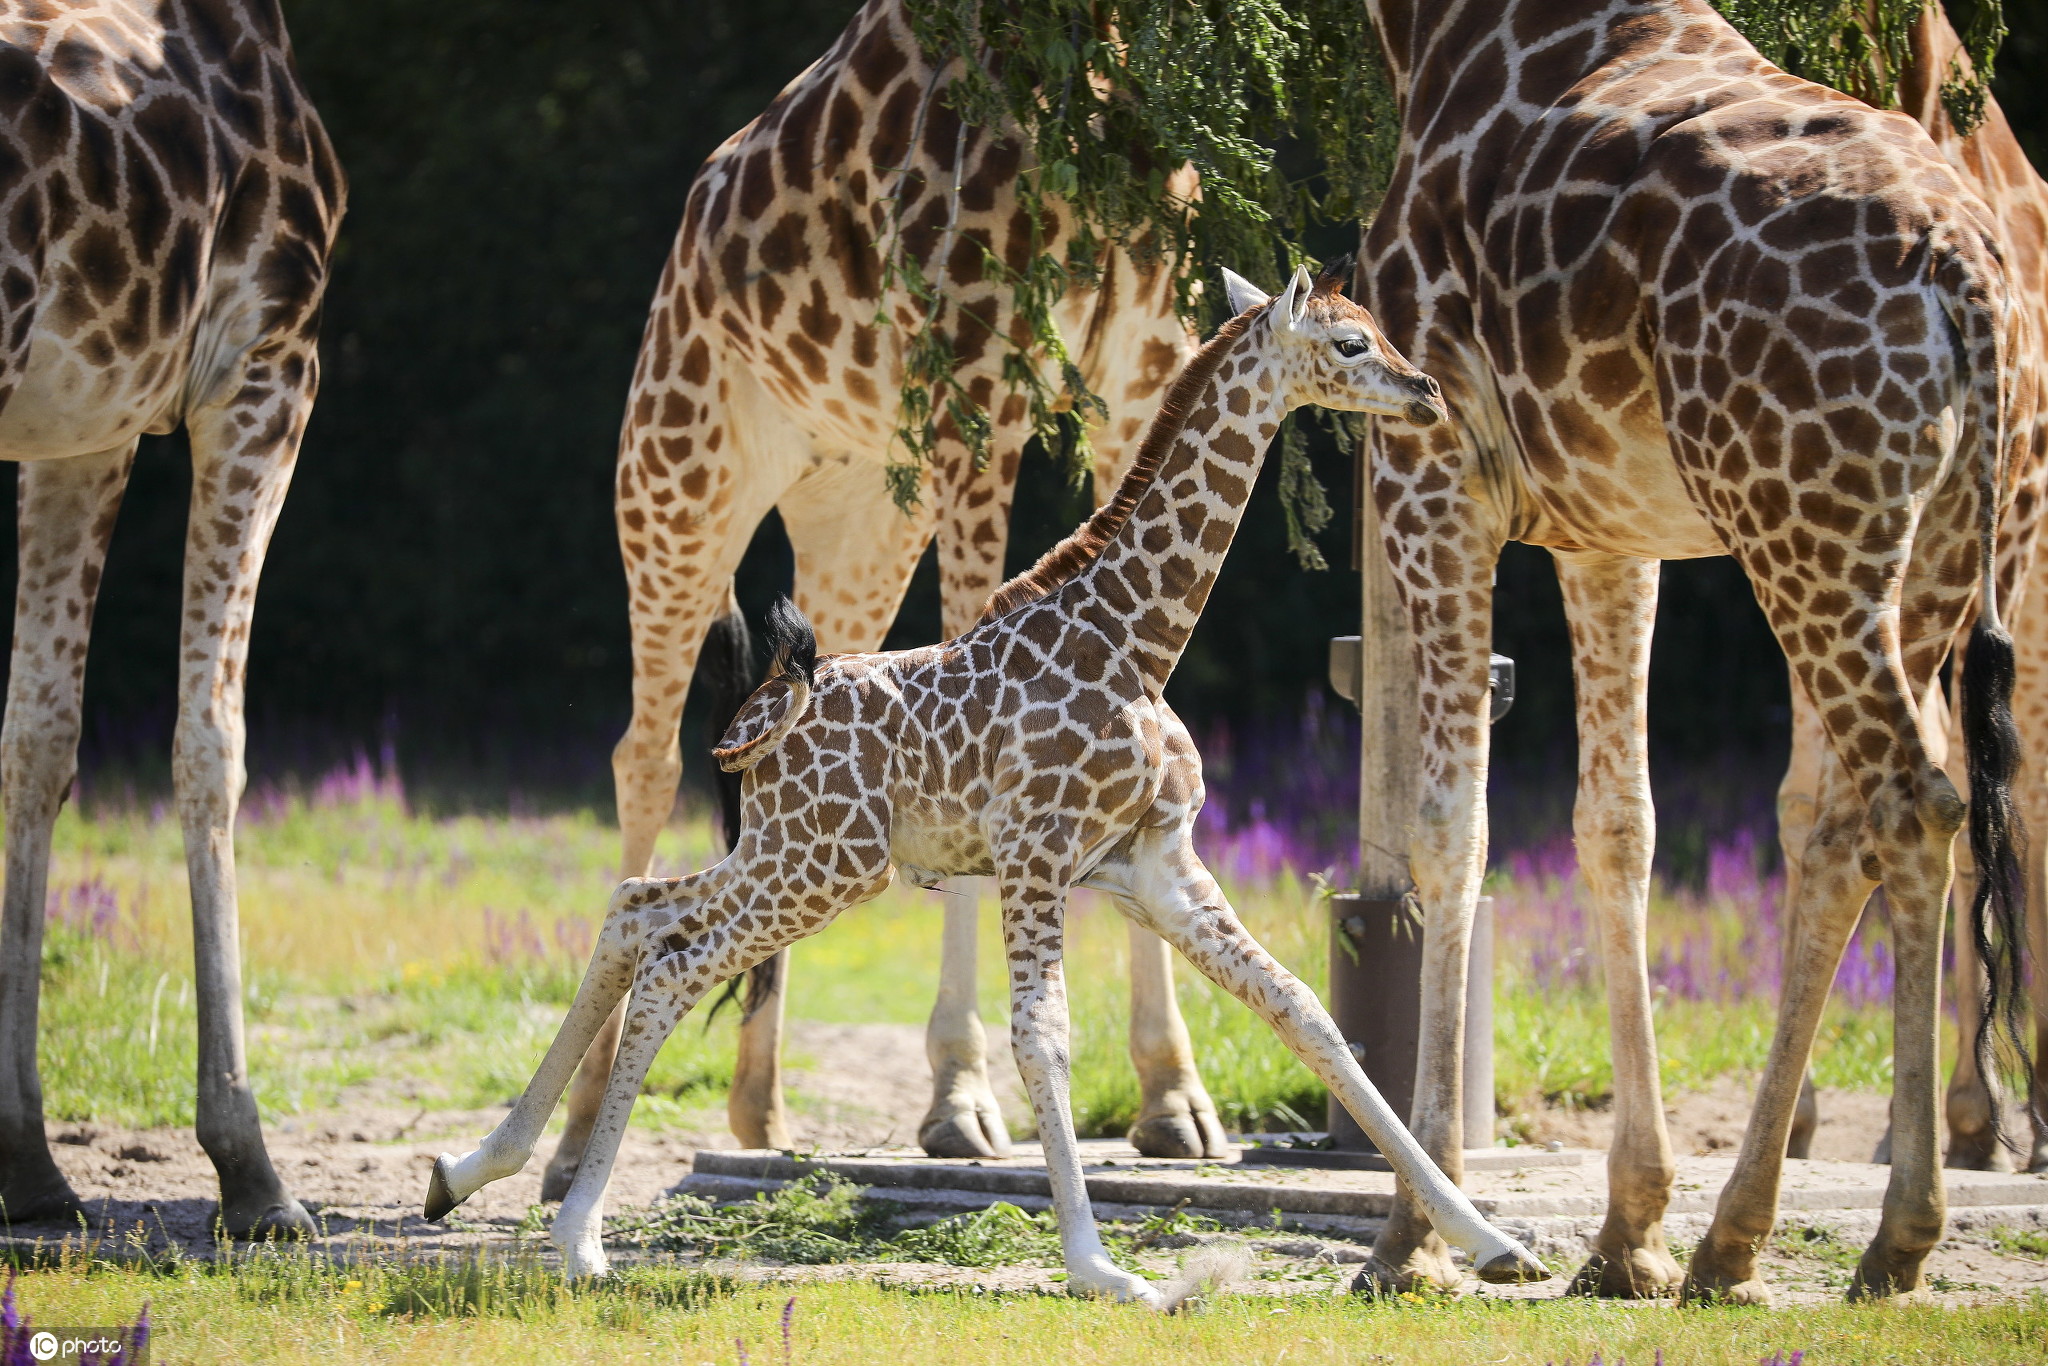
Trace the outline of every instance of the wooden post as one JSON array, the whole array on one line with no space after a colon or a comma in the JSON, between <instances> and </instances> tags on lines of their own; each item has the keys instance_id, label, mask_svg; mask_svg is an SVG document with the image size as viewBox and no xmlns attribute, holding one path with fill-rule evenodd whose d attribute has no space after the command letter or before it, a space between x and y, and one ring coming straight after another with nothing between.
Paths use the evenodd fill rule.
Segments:
<instances>
[{"instance_id":1,"label":"wooden post","mask_svg":"<svg viewBox=\"0 0 2048 1366\"><path fill-rule=\"evenodd\" d=\"M1409 850L1419 798L1420 718L1413 639L1406 612L1382 544L1378 514L1369 489L1370 469L1363 447L1357 452L1355 558L1361 574L1363 606L1356 702L1360 711L1362 732L1359 893L1364 899L1400 899L1412 890Z\"/></svg>"},{"instance_id":2,"label":"wooden post","mask_svg":"<svg viewBox=\"0 0 2048 1366\"><path fill-rule=\"evenodd\" d=\"M1418 1038L1421 925L1411 916L1409 850L1419 793L1420 733L1414 647L1405 609L1384 550L1370 484L1370 463L1363 442L1355 453L1353 489L1353 562L1361 575L1363 606L1354 688L1361 719L1360 863L1357 893L1331 900L1330 1008L1353 1050L1397 1114L1408 1119ZM1370 1149L1371 1145L1349 1114L1332 1099L1325 1123L1338 1150Z\"/></svg>"}]
</instances>

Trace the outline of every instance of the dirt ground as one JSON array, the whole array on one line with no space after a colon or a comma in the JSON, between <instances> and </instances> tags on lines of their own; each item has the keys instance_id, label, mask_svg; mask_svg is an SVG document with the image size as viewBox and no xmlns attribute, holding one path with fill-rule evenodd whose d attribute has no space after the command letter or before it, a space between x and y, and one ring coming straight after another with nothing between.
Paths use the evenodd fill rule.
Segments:
<instances>
[{"instance_id":1,"label":"dirt ground","mask_svg":"<svg viewBox=\"0 0 2048 1366\"><path fill-rule=\"evenodd\" d=\"M426 1111L366 1096L360 1103L270 1126L270 1151L287 1183L328 1226L330 1246L399 1244L420 1251L507 1244L522 1234L537 1248L540 1166L553 1137L524 1173L485 1188L445 1226L427 1225L417 1213L434 1155L468 1148L504 1111ZM188 1255L213 1255L214 1172L189 1130L128 1130L89 1124L52 1124L56 1160L88 1207L92 1233L109 1250L176 1247ZM842 1153L909 1141L926 1101L929 1077L920 1029L905 1026L796 1024L791 1025L791 1054L808 1062L787 1076L798 1143ZM610 1189L611 1211L646 1205L689 1174L695 1149L736 1147L718 1111L707 1109L683 1127L629 1131ZM2048 1291L2048 1262L2001 1248L1982 1228L1951 1235L1930 1260L1930 1274L1943 1298L1968 1300ZM1790 1218L1770 1257L1770 1279L1793 1296L1837 1296L1862 1234L1852 1227L1801 1235L1802 1221ZM1339 1238L1258 1240L1252 1289L1281 1293L1337 1289L1365 1250ZM1678 1153L1711 1154L1737 1147L1749 1107L1748 1089L1729 1081L1713 1090L1670 1097L1667 1113ZM1886 1097L1878 1094L1823 1092L1814 1156L1867 1162L1885 1124ZM1051 1288L1050 1269L897 1266L754 1269L766 1277L873 1274L892 1281L977 1284L993 1289ZM1553 1111L1536 1117L1536 1135L1575 1146L1604 1147L1612 1127L1606 1113ZM1012 1115L1023 1115L1013 1071L1004 1058L994 1073ZM13 1241L78 1237L79 1229L14 1227ZM1561 1280L1524 1293L1558 1293Z\"/></svg>"}]
</instances>

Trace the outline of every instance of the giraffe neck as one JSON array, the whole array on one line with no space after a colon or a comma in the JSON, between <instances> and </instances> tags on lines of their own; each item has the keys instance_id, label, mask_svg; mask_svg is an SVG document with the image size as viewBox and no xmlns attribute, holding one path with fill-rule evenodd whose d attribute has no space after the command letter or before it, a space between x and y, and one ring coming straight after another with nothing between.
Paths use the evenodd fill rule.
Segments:
<instances>
[{"instance_id":1,"label":"giraffe neck","mask_svg":"<svg viewBox=\"0 0 2048 1366\"><path fill-rule=\"evenodd\" d=\"M1486 112L1504 104L1532 111L1556 102L1591 69L1625 59L1630 49L1664 46L1673 29L1703 20L1724 31L1706 0L1367 0L1368 10L1391 69L1405 127L1425 119L1441 139L1479 130ZM1505 131L1496 120L1488 132L1496 136Z\"/></svg>"},{"instance_id":2,"label":"giraffe neck","mask_svg":"<svg viewBox=\"0 0 2048 1366\"><path fill-rule=\"evenodd\" d=\"M1267 449L1291 405L1274 367L1264 363L1271 325L1264 314L1257 316L1223 355L1186 407L1178 431L1168 436L1164 457L1130 514L1075 584L1070 603L1082 616L1109 627L1111 638L1124 637L1127 651L1156 691L1163 687L1188 642L1213 587L1246 506Z\"/></svg>"},{"instance_id":3,"label":"giraffe neck","mask_svg":"<svg viewBox=\"0 0 2048 1366\"><path fill-rule=\"evenodd\" d=\"M1901 110L1918 121L1947 153L1962 142L1940 99L1941 86L1963 44L1938 8L1930 6L1915 18L1910 29L1910 55L1903 69L1897 73L1897 93ZM1966 55L1961 59L1967 69L1968 60Z\"/></svg>"},{"instance_id":4,"label":"giraffe neck","mask_svg":"<svg viewBox=\"0 0 2048 1366\"><path fill-rule=\"evenodd\" d=\"M1653 6L1621 4L1614 0L1367 0L1367 10L1397 83L1397 91L1405 97L1408 87L1417 82L1432 64L1441 64L1445 74L1456 73L1470 61L1477 75L1480 64L1546 43L1551 36L1588 23L1606 12ZM1485 50L1495 38L1506 52L1494 55Z\"/></svg>"}]
</instances>

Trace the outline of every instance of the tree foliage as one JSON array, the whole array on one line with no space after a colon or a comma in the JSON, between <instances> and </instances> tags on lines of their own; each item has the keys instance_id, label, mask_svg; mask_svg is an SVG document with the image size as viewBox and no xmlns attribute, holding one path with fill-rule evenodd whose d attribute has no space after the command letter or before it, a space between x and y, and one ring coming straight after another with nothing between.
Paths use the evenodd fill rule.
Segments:
<instances>
[{"instance_id":1,"label":"tree foliage","mask_svg":"<svg viewBox=\"0 0 2048 1366\"><path fill-rule=\"evenodd\" d=\"M1039 217L1056 197L1081 224L1062 257L1043 250L1016 278L1015 307L1030 329L1019 350L1067 354L1051 312L1064 287L1088 284L1103 241L1148 258L1166 257L1179 272L1181 308L1194 313L1199 275L1220 263L1269 282L1303 257L1302 241L1313 224L1368 219L1390 178L1400 117L1365 4L1354 0L906 0L920 43L935 64L954 64L947 96L968 122L1020 134L1032 154L1018 194ZM1769 58L1788 70L1891 108L1912 22L1929 0L1716 0L1726 16ZM2004 31L1999 0L1983 0L1967 27L1970 66L1945 74L1943 98L1965 132L1983 116L1992 59ZM1291 549L1306 566L1323 566L1312 536L1331 516L1296 430L1281 445L1281 480ZM899 496L911 492L929 442L933 390L946 390L946 376L929 365L912 365L903 380L907 461L897 467ZM1048 415L1061 397L1084 412L1097 402L1068 364L1062 394L1031 390L1034 412ZM957 389L945 397L963 430L986 431L986 421ZM1200 176L1199 204L1178 193L1171 173L1186 165ZM924 291L925 333L934 333L944 303L941 291ZM1084 444L1075 451L1075 477L1088 467Z\"/></svg>"}]
</instances>

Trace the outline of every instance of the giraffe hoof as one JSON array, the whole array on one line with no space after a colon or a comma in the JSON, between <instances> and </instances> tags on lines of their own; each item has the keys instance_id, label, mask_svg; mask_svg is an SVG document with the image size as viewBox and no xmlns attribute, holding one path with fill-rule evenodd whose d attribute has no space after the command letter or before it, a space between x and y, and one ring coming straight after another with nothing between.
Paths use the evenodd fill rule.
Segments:
<instances>
[{"instance_id":1,"label":"giraffe hoof","mask_svg":"<svg viewBox=\"0 0 2048 1366\"><path fill-rule=\"evenodd\" d=\"M580 1153L566 1156L559 1150L544 1171L540 1192L540 1199L543 1203L558 1202L566 1198L580 1166Z\"/></svg>"},{"instance_id":2,"label":"giraffe hoof","mask_svg":"<svg viewBox=\"0 0 2048 1366\"><path fill-rule=\"evenodd\" d=\"M1519 1284L1530 1283L1549 1279L1550 1273L1540 1260L1527 1250L1518 1245L1513 1249L1500 1253L1478 1268L1476 1273L1481 1281L1490 1284Z\"/></svg>"},{"instance_id":3,"label":"giraffe hoof","mask_svg":"<svg viewBox=\"0 0 2048 1366\"><path fill-rule=\"evenodd\" d=\"M1900 1304L1926 1302L1932 1297L1924 1284L1920 1270L1925 1254L1889 1253L1877 1241L1864 1251L1847 1291L1847 1299L1852 1302L1879 1301Z\"/></svg>"},{"instance_id":4,"label":"giraffe hoof","mask_svg":"<svg viewBox=\"0 0 2048 1366\"><path fill-rule=\"evenodd\" d=\"M75 1225L85 1213L84 1204L60 1177L53 1185L31 1192L8 1192L0 1195L0 1228L16 1223L61 1223Z\"/></svg>"},{"instance_id":5,"label":"giraffe hoof","mask_svg":"<svg viewBox=\"0 0 2048 1366\"><path fill-rule=\"evenodd\" d=\"M431 1173L428 1190L423 1205L423 1217L430 1222L441 1222L460 1202L453 1193L448 1176L455 1161L449 1154L443 1154L436 1159Z\"/></svg>"},{"instance_id":6,"label":"giraffe hoof","mask_svg":"<svg viewBox=\"0 0 2048 1366\"><path fill-rule=\"evenodd\" d=\"M1944 1157L1944 1166L1949 1169L2010 1173L2016 1169L2013 1154L1997 1134L1987 1129L1981 1132L1968 1134L1952 1132L1951 1140Z\"/></svg>"},{"instance_id":7,"label":"giraffe hoof","mask_svg":"<svg viewBox=\"0 0 2048 1366\"><path fill-rule=\"evenodd\" d=\"M999 1120L992 1124L977 1111L970 1110L927 1119L919 1132L919 1144L929 1156L940 1158L996 1158L1010 1156L1011 1150L1008 1135L1001 1130Z\"/></svg>"},{"instance_id":8,"label":"giraffe hoof","mask_svg":"<svg viewBox=\"0 0 2048 1366\"><path fill-rule=\"evenodd\" d=\"M271 1204L253 1216L231 1214L223 1210L220 1225L231 1240L241 1242L306 1241L318 1236L318 1230L311 1216L296 1199L286 1196L279 1202Z\"/></svg>"},{"instance_id":9,"label":"giraffe hoof","mask_svg":"<svg viewBox=\"0 0 2048 1366\"><path fill-rule=\"evenodd\" d=\"M1157 1158L1214 1158L1228 1156L1230 1149L1227 1135L1212 1113L1185 1111L1154 1115L1139 1120L1127 1134L1128 1141L1143 1156Z\"/></svg>"},{"instance_id":10,"label":"giraffe hoof","mask_svg":"<svg viewBox=\"0 0 2048 1366\"><path fill-rule=\"evenodd\" d=\"M1760 1279L1753 1276L1745 1280L1722 1282L1705 1280L1689 1274L1681 1289L1680 1298L1683 1304L1718 1304L1769 1308L1772 1303L1772 1295L1767 1285Z\"/></svg>"},{"instance_id":11,"label":"giraffe hoof","mask_svg":"<svg viewBox=\"0 0 2048 1366\"><path fill-rule=\"evenodd\" d=\"M1433 1258L1419 1251L1398 1267L1388 1264L1376 1254L1370 1256L1352 1282L1351 1293L1371 1298L1387 1298L1410 1293L1433 1294L1455 1290L1461 1278L1447 1258Z\"/></svg>"},{"instance_id":12,"label":"giraffe hoof","mask_svg":"<svg viewBox=\"0 0 2048 1366\"><path fill-rule=\"evenodd\" d=\"M1617 1258L1595 1252L1578 1270L1567 1289L1566 1295L1626 1299L1644 1299L1661 1297L1672 1293L1683 1281L1683 1272L1669 1255L1644 1248L1634 1248Z\"/></svg>"}]
</instances>

